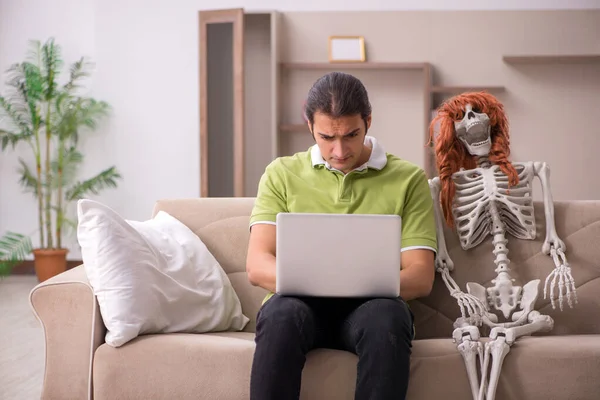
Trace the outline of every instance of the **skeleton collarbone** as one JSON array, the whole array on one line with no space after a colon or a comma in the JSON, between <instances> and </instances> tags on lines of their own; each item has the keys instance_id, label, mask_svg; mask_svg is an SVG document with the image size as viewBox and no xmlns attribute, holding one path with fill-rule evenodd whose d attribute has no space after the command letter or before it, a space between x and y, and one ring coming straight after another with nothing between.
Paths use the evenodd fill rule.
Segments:
<instances>
[{"instance_id":1,"label":"skeleton collarbone","mask_svg":"<svg viewBox=\"0 0 600 400\"><path fill-rule=\"evenodd\" d=\"M499 229L519 239L533 239L537 236L532 197L532 183L534 176L534 165L531 161L527 163L513 163L519 176L519 184L509 187L509 179L497 165L492 165L488 168L480 167L469 170L462 170L452 174L456 189L453 207L453 215L455 220L457 233L460 239L461 246L465 250L475 247L494 231ZM501 225L494 228L494 222Z\"/></svg>"}]
</instances>

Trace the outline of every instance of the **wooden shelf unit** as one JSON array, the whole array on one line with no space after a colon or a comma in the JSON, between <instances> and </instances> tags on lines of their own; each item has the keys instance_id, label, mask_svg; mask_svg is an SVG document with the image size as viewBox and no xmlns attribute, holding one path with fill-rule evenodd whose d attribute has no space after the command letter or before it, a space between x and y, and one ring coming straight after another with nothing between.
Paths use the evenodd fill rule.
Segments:
<instances>
[{"instance_id":1,"label":"wooden shelf unit","mask_svg":"<svg viewBox=\"0 0 600 400\"><path fill-rule=\"evenodd\" d=\"M431 93L448 94L458 94L463 92L472 91L486 91L490 93L497 93L506 91L504 86L436 86L431 86Z\"/></svg>"},{"instance_id":2,"label":"wooden shelf unit","mask_svg":"<svg viewBox=\"0 0 600 400\"><path fill-rule=\"evenodd\" d=\"M424 146L423 167L429 176L433 176L433 154L427 144L429 140L429 127L433 111L447 98L467 91L486 91L492 93L504 93L507 89L499 81L492 85L445 85L436 81L436 77L445 74L433 74L433 65L426 61L404 61L328 62L323 54L311 46L288 47L291 37L286 36L281 13L275 10L249 11L238 9L199 11L200 89L200 178L201 196L253 196L259 179L269 161L277 157L302 150L310 137L301 115L302 95L314 77L332 71L346 71L366 78L367 86L373 89L372 98L385 103L377 106L377 122L381 121L380 115L386 116L385 132L398 130L409 137L415 150L416 134ZM587 54L504 54L493 56L508 65L600 63L600 54L593 54L598 49L593 49ZM396 110L407 119L409 128L396 128L389 120ZM462 78L450 78L455 82L465 82L468 78Z\"/></svg>"},{"instance_id":3,"label":"wooden shelf unit","mask_svg":"<svg viewBox=\"0 0 600 400\"><path fill-rule=\"evenodd\" d=\"M198 11L199 45L200 188L200 197L250 197L255 195L258 182L266 166L275 156L275 141L274 134L278 129L276 115L277 105L278 33L279 13L272 11L245 11L242 7L241 8ZM254 107L258 103L262 107Z\"/></svg>"},{"instance_id":4,"label":"wooden shelf unit","mask_svg":"<svg viewBox=\"0 0 600 400\"><path fill-rule=\"evenodd\" d=\"M600 54L575 54L571 55L503 55L503 61L508 64L542 64L577 63L589 63L600 62Z\"/></svg>"},{"instance_id":5,"label":"wooden shelf unit","mask_svg":"<svg viewBox=\"0 0 600 400\"><path fill-rule=\"evenodd\" d=\"M425 69L429 63L413 62L365 62L347 63L325 62L283 62L279 65L285 69L306 69L317 70L321 69L326 70L366 70L370 69L377 70L393 70L397 69L416 70Z\"/></svg>"},{"instance_id":6,"label":"wooden shelf unit","mask_svg":"<svg viewBox=\"0 0 600 400\"><path fill-rule=\"evenodd\" d=\"M600 13L582 12L468 12L452 13L452 18L437 18L433 25L430 13L372 12L303 13L272 10L247 10L240 9L199 10L199 88L200 182L201 196L254 196L260 177L268 163L278 157L305 150L314 143L302 114L302 105L311 84L322 75L336 70L354 74L366 84L373 107L374 124L370 133L379 138L389 151L420 163L430 178L436 175L434 154L428 146L431 121L442 102L460 93L485 90L497 96L505 103L516 132L539 132L534 121L540 120L545 130L557 136L570 126L554 122L563 110L574 111L580 120L590 117L597 92L600 50L590 36L598 26ZM328 62L327 37L341 32L354 32L366 38L367 62ZM449 50L446 42L430 38L444 37L456 23L460 19L463 33L477 38L471 45L477 52L467 60L462 53ZM534 151L533 157L546 158L556 164L560 148L537 149L530 145L536 140L532 135L520 135L514 144L524 155ZM570 182L565 181L560 191L568 196ZM571 97L557 100L552 92ZM383 36L381 29L384 25L392 34ZM398 42L397 37L411 37L409 41ZM591 196L583 188L580 196ZM535 103L536 107L519 107Z\"/></svg>"}]
</instances>

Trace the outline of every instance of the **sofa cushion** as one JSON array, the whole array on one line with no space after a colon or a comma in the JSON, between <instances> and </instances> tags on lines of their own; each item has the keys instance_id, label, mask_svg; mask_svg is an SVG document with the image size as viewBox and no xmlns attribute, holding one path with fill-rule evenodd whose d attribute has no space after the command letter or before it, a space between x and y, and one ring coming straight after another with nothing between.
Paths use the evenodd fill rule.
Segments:
<instances>
[{"instance_id":1,"label":"sofa cushion","mask_svg":"<svg viewBox=\"0 0 600 400\"><path fill-rule=\"evenodd\" d=\"M254 334L241 332L225 333L148 335L139 337L119 348L102 345L97 349L94 360L94 400L122 398L165 399L200 399L243 400L248 398L250 373L254 348ZM497 394L497 400L512 399L526 400L590 399L600 392L600 382L596 376L600 368L600 336L596 335L571 336L524 337L514 344L505 360ZM462 357L450 339L428 339L414 341L408 398L412 400L449 399L470 399L469 384ZM336 350L318 349L309 353L303 375L301 400L353 400L356 373L357 357L350 353Z\"/></svg>"},{"instance_id":2,"label":"sofa cushion","mask_svg":"<svg viewBox=\"0 0 600 400\"><path fill-rule=\"evenodd\" d=\"M242 330L249 320L242 312L240 300L227 275L199 237L184 224L164 211L145 221L126 220L106 205L86 198L77 202L78 220L77 235L87 276L97 298L104 323L107 329L106 342L113 346L120 346L140 334L180 332L202 333L215 331Z\"/></svg>"},{"instance_id":3,"label":"sofa cushion","mask_svg":"<svg viewBox=\"0 0 600 400\"><path fill-rule=\"evenodd\" d=\"M233 333L147 335L139 337L119 348L103 345L97 349L94 359L93 371L94 400L133 399L176 399L180 400L196 399L240 400L248 396L249 377L254 347L254 334L241 332Z\"/></svg>"}]
</instances>

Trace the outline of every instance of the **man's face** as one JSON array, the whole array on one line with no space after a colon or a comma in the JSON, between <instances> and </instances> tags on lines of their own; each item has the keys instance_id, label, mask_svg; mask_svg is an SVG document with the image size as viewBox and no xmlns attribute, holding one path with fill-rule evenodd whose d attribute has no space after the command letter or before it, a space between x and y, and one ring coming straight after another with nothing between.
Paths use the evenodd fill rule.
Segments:
<instances>
[{"instance_id":1,"label":"man's face","mask_svg":"<svg viewBox=\"0 0 600 400\"><path fill-rule=\"evenodd\" d=\"M351 116L346 116L334 119L324 114L318 112L314 114L313 136L321 152L323 159L329 163L332 167L346 173L357 167L368 160L362 160L366 130L370 127L371 121L371 115L367 120L367 127L359 114Z\"/></svg>"}]
</instances>

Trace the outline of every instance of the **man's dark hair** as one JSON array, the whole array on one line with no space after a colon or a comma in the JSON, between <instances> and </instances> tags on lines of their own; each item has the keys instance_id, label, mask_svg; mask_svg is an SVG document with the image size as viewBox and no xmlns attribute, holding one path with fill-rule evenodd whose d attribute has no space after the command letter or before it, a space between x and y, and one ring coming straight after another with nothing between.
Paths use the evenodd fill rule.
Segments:
<instances>
[{"instance_id":1,"label":"man's dark hair","mask_svg":"<svg viewBox=\"0 0 600 400\"><path fill-rule=\"evenodd\" d=\"M322 113L332 118L336 118L360 114L367 127L367 118L371 113L371 105L369 101L367 90L359 79L349 74L340 72L331 72L318 79L313 85L309 91L307 100L305 106L305 114L310 123L312 129L314 122L314 114L318 112Z\"/></svg>"}]
</instances>

